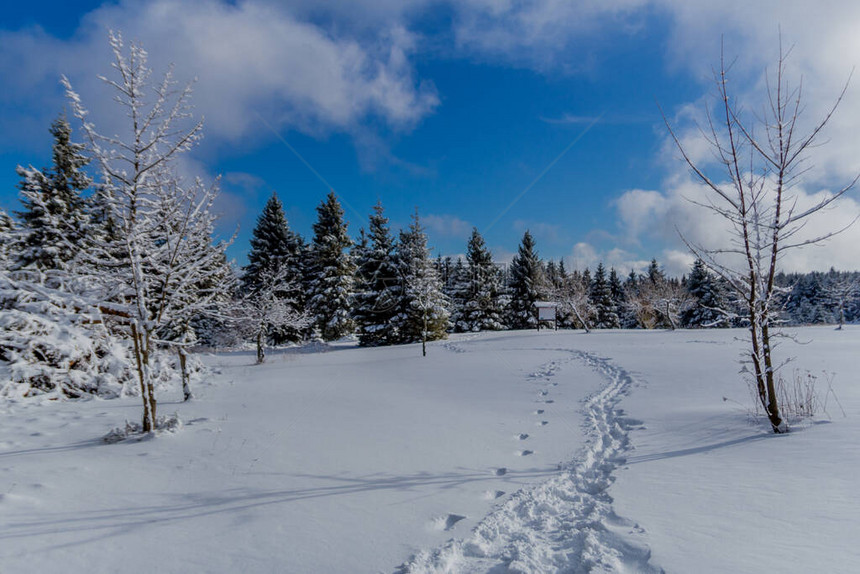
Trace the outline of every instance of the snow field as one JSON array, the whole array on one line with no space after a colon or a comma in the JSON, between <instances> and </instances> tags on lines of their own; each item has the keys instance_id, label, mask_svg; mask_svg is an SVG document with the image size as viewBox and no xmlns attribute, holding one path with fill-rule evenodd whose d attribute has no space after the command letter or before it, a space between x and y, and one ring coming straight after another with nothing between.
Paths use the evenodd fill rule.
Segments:
<instances>
[{"instance_id":1,"label":"snow field","mask_svg":"<svg viewBox=\"0 0 860 574\"><path fill-rule=\"evenodd\" d=\"M737 361L744 347L741 330L597 333L576 343L585 351L611 357L613 364L632 372L643 384L621 403L628 415L645 423L630 434L634 446L611 489L615 512L643 525L652 553L652 562L668 572L723 573L727 572L846 573L860 572L860 550L855 542L860 535L860 499L857 495L857 477L860 472L860 328L851 325L841 332L827 326L786 330L797 335L797 342L782 338L776 352L780 358L797 357L781 371L791 377L794 369L807 370L819 377L818 391L827 391L823 371L836 374L832 387L847 416L830 394L826 413L796 426L789 435L772 435L765 424L749 420L750 400Z\"/></svg>"},{"instance_id":2,"label":"snow field","mask_svg":"<svg viewBox=\"0 0 860 574\"><path fill-rule=\"evenodd\" d=\"M177 396L161 395L160 414L178 411L186 426L181 432L139 442L104 445L98 439L126 419L137 420L140 408L136 399L40 405L5 403L0 432L5 442L0 456L0 485L16 484L9 495L28 494L32 503L5 497L0 502L0 562L12 572L50 572L62 565L69 572L232 572L390 572L422 549L468 533L488 512L519 490L554 477L584 444L579 400L600 388L603 380L564 349L524 347L516 334L500 334L493 337L463 337L432 345L427 359L420 356L420 345L372 349L335 348L327 353L274 353L265 365L253 366L250 354L221 355L206 359L222 372L214 385L195 388L196 400L183 405Z\"/></svg>"},{"instance_id":3,"label":"snow field","mask_svg":"<svg viewBox=\"0 0 860 574\"><path fill-rule=\"evenodd\" d=\"M860 497L855 496L860 455L860 328L852 326L840 332L825 327L797 329L799 344L783 339L778 356L798 358L782 372L802 367L819 377L819 392L828 390L824 370L835 374L826 413L794 426L792 434L776 436L748 416L749 399L736 362L744 346L738 330L655 332L505 332L458 336L430 345L427 359L420 357L420 345L371 349L332 347L328 352L280 352L258 367L250 354L225 354L205 359L221 373L196 390L197 400L183 405L176 394L161 394L160 414L178 412L185 425L180 432L145 441L106 445L99 438L141 411L137 399L45 404L12 401L0 404L0 572L624 572L860 572Z\"/></svg>"},{"instance_id":4,"label":"snow field","mask_svg":"<svg viewBox=\"0 0 860 574\"><path fill-rule=\"evenodd\" d=\"M612 508L612 499L606 492L614 480L613 473L622 461L621 455L629 448L628 429L637 422L623 417L623 412L615 407L634 384L629 374L604 359L578 352L571 352L572 356L601 373L608 381L604 387L584 400L585 421L588 443L565 471L532 488L521 490L479 523L467 539L451 541L437 550L422 552L403 568L404 572L416 573L505 571L522 573L599 571L614 572L658 572L648 562L651 550L639 539L643 531L635 524L616 515ZM536 378L552 376L561 364L553 361L534 374Z\"/></svg>"}]
</instances>

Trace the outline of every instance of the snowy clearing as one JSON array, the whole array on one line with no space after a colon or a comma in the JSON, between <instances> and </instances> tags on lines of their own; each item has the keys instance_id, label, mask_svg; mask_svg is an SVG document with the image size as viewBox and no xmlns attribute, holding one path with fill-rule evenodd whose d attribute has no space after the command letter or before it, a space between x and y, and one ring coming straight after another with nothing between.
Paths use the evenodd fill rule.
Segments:
<instances>
[{"instance_id":1,"label":"snowy clearing","mask_svg":"<svg viewBox=\"0 0 860 574\"><path fill-rule=\"evenodd\" d=\"M181 392L161 396L160 413L178 412L185 428L155 439L107 445L100 439L113 428L140 417L138 399L41 404L26 401L0 403L0 572L505 572L604 571L637 572L760 572L764 556L775 570L785 572L853 572L860 568L856 539L860 532L860 501L854 494L860 452L860 328L839 332L824 327L797 330L806 345L785 342L780 353L799 357L789 368L836 372L827 415L819 417L785 436L770 435L765 424L749 421L747 390L737 374L741 331L618 332L507 332L466 335L431 344L425 359L418 345L372 349L335 346L325 352L272 354L267 364L254 367L252 354L225 354L205 358L217 372L210 383L196 388L194 402L180 403Z\"/></svg>"}]
</instances>

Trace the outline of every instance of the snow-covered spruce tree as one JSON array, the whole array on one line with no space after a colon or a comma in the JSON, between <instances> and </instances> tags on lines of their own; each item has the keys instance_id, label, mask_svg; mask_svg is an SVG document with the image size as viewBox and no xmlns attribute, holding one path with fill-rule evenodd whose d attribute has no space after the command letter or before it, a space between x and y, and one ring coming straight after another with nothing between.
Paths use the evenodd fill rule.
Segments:
<instances>
[{"instance_id":1,"label":"snow-covered spruce tree","mask_svg":"<svg viewBox=\"0 0 860 574\"><path fill-rule=\"evenodd\" d=\"M729 319L729 315L718 284L701 259L697 258L694 263L686 282L686 288L693 300L681 316L681 322L684 327L693 328L702 328L726 326Z\"/></svg>"},{"instance_id":2,"label":"snow-covered spruce tree","mask_svg":"<svg viewBox=\"0 0 860 574\"><path fill-rule=\"evenodd\" d=\"M314 235L309 254L309 286L308 309L313 318L313 323L326 341L336 340L353 332L354 326L351 307L353 296L355 277L355 267L349 250L353 243L347 234L348 223L344 221L344 212L333 190L317 208L318 218L313 227Z\"/></svg>"},{"instance_id":3,"label":"snow-covered spruce tree","mask_svg":"<svg viewBox=\"0 0 860 574\"><path fill-rule=\"evenodd\" d=\"M687 241L688 246L710 269L723 278L740 299L744 300L749 328L749 350L748 359L757 396L774 433L786 431L777 396L777 372L780 366L774 359L772 339L778 290L775 280L780 262L787 251L819 243L841 231L836 230L806 237L799 235L812 217L829 207L855 185L860 175L837 191L825 194L811 206L801 208L792 190L809 171L808 154L817 144L822 131L833 116L847 89L847 84L820 122L809 124L801 121L803 106L800 87L792 88L785 77L787 53L781 46L774 77L768 77L767 94L763 114L749 115L729 93L728 68L723 60L714 78L718 93L717 114L706 137L719 161L719 173L697 163L678 138L666 119L666 125L687 165L710 195L699 203L727 224L729 235L720 245L703 245ZM802 132L803 125L811 125L810 131Z\"/></svg>"},{"instance_id":4,"label":"snow-covered spruce tree","mask_svg":"<svg viewBox=\"0 0 860 574\"><path fill-rule=\"evenodd\" d=\"M621 310L624 304L624 288L616 269L612 267L609 274L609 284L612 300L619 318L619 326L621 326Z\"/></svg>"},{"instance_id":5,"label":"snow-covered spruce tree","mask_svg":"<svg viewBox=\"0 0 860 574\"><path fill-rule=\"evenodd\" d=\"M93 183L83 169L90 161L83 153L84 145L71 142L72 130L65 116L61 116L52 123L50 131L54 140L51 167L42 170L18 166L17 171L22 180L19 185L22 210L16 213L22 225L14 249L13 269L32 268L40 270L66 269L76 253L86 222L85 200L81 195Z\"/></svg>"},{"instance_id":6,"label":"snow-covered spruce tree","mask_svg":"<svg viewBox=\"0 0 860 574\"><path fill-rule=\"evenodd\" d=\"M278 284L286 291L280 291L275 294L288 302L295 315L302 315L304 308L304 295L303 286L306 248L302 237L290 229L279 198L273 193L257 220L251 239L251 249L248 255L249 264L245 267L242 279L242 288L244 293L253 293L263 287L268 288L272 276L284 277ZM300 340L303 334L293 325L279 325L273 323L266 328L267 337L274 343Z\"/></svg>"},{"instance_id":7,"label":"snow-covered spruce tree","mask_svg":"<svg viewBox=\"0 0 860 574\"><path fill-rule=\"evenodd\" d=\"M426 357L426 342L446 338L450 313L448 309L449 303L442 290L442 285L427 245L427 237L422 227L417 211L412 215L412 221L407 231L401 231L397 251L398 264L404 284L404 293L399 314L394 320L398 326L399 336L402 342L422 341L422 352Z\"/></svg>"},{"instance_id":8,"label":"snow-covered spruce tree","mask_svg":"<svg viewBox=\"0 0 860 574\"><path fill-rule=\"evenodd\" d=\"M395 246L381 202L378 202L369 218L369 236L365 240L366 245L355 248L357 273L356 288L353 307L353 316L356 324L360 346L393 345L398 339L397 325L393 320L400 309L404 285L395 258Z\"/></svg>"},{"instance_id":9,"label":"snow-covered spruce tree","mask_svg":"<svg viewBox=\"0 0 860 574\"><path fill-rule=\"evenodd\" d=\"M211 231L213 218L210 208L217 192L216 186L185 185L176 174L175 159L198 142L203 123L190 121L190 84L178 90L170 69L159 83L151 84L146 51L133 43L126 52L120 34L111 33L109 39L114 58L115 80L103 78L129 122L123 136L105 136L97 131L79 97L67 79L63 78L72 110L81 121L90 146L89 150L102 174L100 208L104 220L110 223L112 233L93 234L76 262L76 269L91 290L90 301L105 315L110 315L117 330L132 340L133 364L139 383L143 404L142 431L149 432L156 428L155 356L161 343L157 335L168 326L209 305L217 296L217 288L203 294L199 288L217 259L221 261L226 244L212 245Z\"/></svg>"},{"instance_id":10,"label":"snow-covered spruce tree","mask_svg":"<svg viewBox=\"0 0 860 574\"><path fill-rule=\"evenodd\" d=\"M447 281L443 285L443 292L448 300L449 305L451 328L454 332L468 332L471 325L464 320L465 306L470 294L471 280L469 269L462 258L458 257L456 261L449 268Z\"/></svg>"},{"instance_id":11,"label":"snow-covered spruce tree","mask_svg":"<svg viewBox=\"0 0 860 574\"><path fill-rule=\"evenodd\" d=\"M612 289L607 279L605 269L602 262L599 263L590 289L592 301L595 307L596 317L595 328L616 328L620 327L620 323L615 304L612 295Z\"/></svg>"},{"instance_id":12,"label":"snow-covered spruce tree","mask_svg":"<svg viewBox=\"0 0 860 574\"><path fill-rule=\"evenodd\" d=\"M492 259L492 255L486 247L483 239L477 228L473 228L472 234L467 245L468 283L465 287L464 299L458 322L460 330L473 332L487 330L499 330L504 328L503 321L502 290L499 271Z\"/></svg>"},{"instance_id":13,"label":"snow-covered spruce tree","mask_svg":"<svg viewBox=\"0 0 860 574\"><path fill-rule=\"evenodd\" d=\"M4 270L8 268L10 264L9 257L16 227L14 221L4 210L0 209L0 270Z\"/></svg>"},{"instance_id":14,"label":"snow-covered spruce tree","mask_svg":"<svg viewBox=\"0 0 860 574\"><path fill-rule=\"evenodd\" d=\"M541 262L535 249L535 242L530 232L526 231L523 237L517 253L510 266L510 300L507 316L507 323L510 329L526 329L536 327L537 321L535 303L538 299L538 293L542 283L542 269Z\"/></svg>"}]
</instances>

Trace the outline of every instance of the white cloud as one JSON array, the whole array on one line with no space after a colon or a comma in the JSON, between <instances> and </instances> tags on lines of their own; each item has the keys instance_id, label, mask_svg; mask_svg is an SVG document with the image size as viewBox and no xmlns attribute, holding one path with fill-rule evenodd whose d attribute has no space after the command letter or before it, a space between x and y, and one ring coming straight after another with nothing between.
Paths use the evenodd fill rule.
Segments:
<instances>
[{"instance_id":1,"label":"white cloud","mask_svg":"<svg viewBox=\"0 0 860 574\"><path fill-rule=\"evenodd\" d=\"M657 191L634 189L625 193L613 202L622 223L622 231L626 238L634 243L638 242L638 237L649 229L657 218L663 217L669 205L662 194Z\"/></svg>"},{"instance_id":2,"label":"white cloud","mask_svg":"<svg viewBox=\"0 0 860 574\"><path fill-rule=\"evenodd\" d=\"M36 98L51 101L51 115L62 105L56 86L61 73L68 75L91 108L106 100L95 74L109 74L106 29L121 30L127 40L140 41L149 53L156 72L173 62L180 77L198 77L194 100L199 113L206 116L206 137L230 141L269 129L261 122L261 117L275 129L296 128L311 133L334 130L350 132L369 117L377 117L393 129L408 129L434 110L439 101L433 84L416 80L409 58L415 48L413 34L397 25L381 30L373 39L360 42L352 38L336 36L307 21L301 21L288 12L261 1L248 0L234 4L216 0L188 3L177 0L155 0L148 2L127 1L97 9L85 17L77 34L69 40L57 40L36 29L0 32L0 79L5 87L2 103L9 106L35 94Z\"/></svg>"},{"instance_id":3,"label":"white cloud","mask_svg":"<svg viewBox=\"0 0 860 574\"><path fill-rule=\"evenodd\" d=\"M709 191L703 186L686 178L677 178L670 182L665 192L647 192L645 201L639 202L643 195L641 190L633 190L625 194L614 203L618 209L619 223L622 229L636 230L635 241L657 240L666 246L662 258L668 270L676 274L687 271L692 260L682 242L681 236L691 243L710 249L730 247L736 236L727 221L699 204L708 202ZM820 270L825 271L831 267L839 269L857 269L857 246L860 242L860 225L849 226L860 213L860 204L852 198L843 196L824 212L810 218L807 223L792 240L801 241L821 236L848 227L846 231L828 240L821 245L786 250L780 262L781 268L785 272ZM823 189L812 193L796 187L791 192L796 202L796 213L801 212L820 202L829 192ZM641 223L647 219L647 226Z\"/></svg>"},{"instance_id":4,"label":"white cloud","mask_svg":"<svg viewBox=\"0 0 860 574\"><path fill-rule=\"evenodd\" d=\"M516 219L512 225L513 229L521 234L528 230L533 235L537 242L539 248L541 243L557 244L564 241L565 233L561 225L551 223Z\"/></svg>"},{"instance_id":5,"label":"white cloud","mask_svg":"<svg viewBox=\"0 0 860 574\"><path fill-rule=\"evenodd\" d=\"M640 274L646 269L650 261L642 258L633 253L617 247L602 250L587 242L579 242L573 246L570 254L564 257L565 265L572 270L576 269L581 271L587 268L593 270L602 262L607 269L615 268L620 277L625 277L631 269Z\"/></svg>"},{"instance_id":6,"label":"white cloud","mask_svg":"<svg viewBox=\"0 0 860 574\"><path fill-rule=\"evenodd\" d=\"M467 239L471 232L473 226L469 223L454 215L446 214L439 215L433 214L421 216L421 222L427 229L440 236Z\"/></svg>"}]
</instances>

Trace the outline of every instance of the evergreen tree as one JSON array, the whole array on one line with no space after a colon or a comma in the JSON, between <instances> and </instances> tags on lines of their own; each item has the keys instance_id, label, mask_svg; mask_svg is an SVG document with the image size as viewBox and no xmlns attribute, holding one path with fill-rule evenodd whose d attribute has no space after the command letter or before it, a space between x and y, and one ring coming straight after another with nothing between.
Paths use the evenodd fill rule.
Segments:
<instances>
[{"instance_id":1,"label":"evergreen tree","mask_svg":"<svg viewBox=\"0 0 860 574\"><path fill-rule=\"evenodd\" d=\"M308 307L315 325L325 341L336 340L353 332L354 326L351 307L355 281L355 266L349 252L352 242L347 233L348 223L344 221L344 212L333 190L317 208L318 220L313 226L314 236L310 251Z\"/></svg>"},{"instance_id":2,"label":"evergreen tree","mask_svg":"<svg viewBox=\"0 0 860 574\"><path fill-rule=\"evenodd\" d=\"M464 316L466 303L469 298L471 283L469 270L462 258L458 257L456 261L450 268L449 275L447 283L443 285L443 291L450 303L451 321L454 332L465 332L470 330L470 325L464 320Z\"/></svg>"},{"instance_id":3,"label":"evergreen tree","mask_svg":"<svg viewBox=\"0 0 860 574\"><path fill-rule=\"evenodd\" d=\"M463 296L462 310L457 323L458 330L467 331L498 330L503 329L503 304L501 299L502 293L499 270L493 262L491 254L485 245L484 241L476 227L473 231L467 246L468 277Z\"/></svg>"},{"instance_id":4,"label":"evergreen tree","mask_svg":"<svg viewBox=\"0 0 860 574\"><path fill-rule=\"evenodd\" d=\"M356 292L354 298L353 316L357 327L359 342L362 346L390 345L396 342L398 338L397 327L393 319L397 314L402 296L403 285L395 259L395 247L382 204L378 202L369 220L369 237L362 233L362 238L354 250L357 271Z\"/></svg>"},{"instance_id":5,"label":"evergreen tree","mask_svg":"<svg viewBox=\"0 0 860 574\"><path fill-rule=\"evenodd\" d=\"M302 238L290 229L284 213L282 203L274 192L267 202L257 220L250 243L251 247L248 257L249 263L244 269L242 280L243 293L251 293L271 287L271 277L279 276L278 287L273 296L287 302L287 308L294 313L280 313L291 318L295 314L301 314L304 308L304 293L303 289L305 257L306 248ZM265 330L269 340L274 343L301 339L301 333L296 329L294 320L287 325L269 324Z\"/></svg>"},{"instance_id":6,"label":"evergreen tree","mask_svg":"<svg viewBox=\"0 0 860 574\"><path fill-rule=\"evenodd\" d=\"M41 270L66 269L76 253L86 224L85 201L81 194L93 183L83 170L90 160L83 154L84 145L71 142L72 129L64 115L53 122L50 131L54 139L52 167L40 171L33 168L18 167L17 171L22 180L19 185L23 210L17 213L23 228L16 245L14 268L35 268Z\"/></svg>"},{"instance_id":7,"label":"evergreen tree","mask_svg":"<svg viewBox=\"0 0 860 574\"><path fill-rule=\"evenodd\" d=\"M545 282L547 287L552 288L558 287L560 283L558 273L558 269L556 264L554 260L549 260L546 264L544 274Z\"/></svg>"},{"instance_id":8,"label":"evergreen tree","mask_svg":"<svg viewBox=\"0 0 860 574\"><path fill-rule=\"evenodd\" d=\"M646 274L647 279L653 284L658 284L663 283L666 279L665 275L658 265L656 258L653 258L650 263L648 268Z\"/></svg>"},{"instance_id":9,"label":"evergreen tree","mask_svg":"<svg viewBox=\"0 0 860 574\"><path fill-rule=\"evenodd\" d=\"M725 324L726 319L725 304L717 283L701 259L697 258L687 279L686 284L687 291L694 297L693 303L684 311L681 317L682 324L686 327L713 327Z\"/></svg>"},{"instance_id":10,"label":"evergreen tree","mask_svg":"<svg viewBox=\"0 0 860 574\"><path fill-rule=\"evenodd\" d=\"M535 249L535 242L530 232L526 231L519 246L517 254L512 261L510 271L511 277L510 294L511 298L508 309L508 326L513 329L524 329L536 327L537 321L535 303L538 299L538 294L542 280L541 262Z\"/></svg>"},{"instance_id":11,"label":"evergreen tree","mask_svg":"<svg viewBox=\"0 0 860 574\"><path fill-rule=\"evenodd\" d=\"M0 271L8 268L9 264L9 257L15 229L15 225L13 219L4 211L0 208Z\"/></svg>"},{"instance_id":12,"label":"evergreen tree","mask_svg":"<svg viewBox=\"0 0 860 574\"><path fill-rule=\"evenodd\" d=\"M620 323L615 304L612 295L612 289L610 284L607 280L604 266L601 261L598 265L591 288L591 297L596 310L596 322L595 327L600 328L616 328L620 327Z\"/></svg>"},{"instance_id":13,"label":"evergreen tree","mask_svg":"<svg viewBox=\"0 0 860 574\"><path fill-rule=\"evenodd\" d=\"M431 259L426 237L416 210L412 218L412 222L406 231L401 231L397 250L400 272L403 279L404 288L399 315L393 319L397 325L399 338L403 342L421 341L426 355L426 342L446 338L450 314L449 309L450 304L443 292L441 282Z\"/></svg>"}]
</instances>

